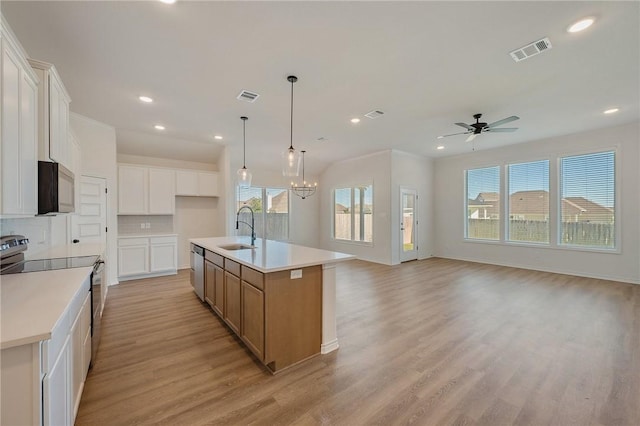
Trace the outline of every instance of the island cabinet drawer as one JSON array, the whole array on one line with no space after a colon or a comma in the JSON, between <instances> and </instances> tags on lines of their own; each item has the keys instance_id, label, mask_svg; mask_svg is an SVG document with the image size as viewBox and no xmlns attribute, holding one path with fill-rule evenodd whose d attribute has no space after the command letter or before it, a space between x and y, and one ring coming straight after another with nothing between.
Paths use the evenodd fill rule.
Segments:
<instances>
[{"instance_id":1,"label":"island cabinet drawer","mask_svg":"<svg viewBox=\"0 0 640 426\"><path fill-rule=\"evenodd\" d=\"M215 253L208 250L205 250L205 259L209 261L222 268L224 267L224 258L220 255Z\"/></svg>"},{"instance_id":2,"label":"island cabinet drawer","mask_svg":"<svg viewBox=\"0 0 640 426\"><path fill-rule=\"evenodd\" d=\"M240 277L240 264L236 262L226 258L224 258L224 269L228 272L236 276L236 277Z\"/></svg>"},{"instance_id":3,"label":"island cabinet drawer","mask_svg":"<svg viewBox=\"0 0 640 426\"><path fill-rule=\"evenodd\" d=\"M248 283L261 290L264 290L264 274L246 266L242 265L241 268L241 274L242 280Z\"/></svg>"}]
</instances>

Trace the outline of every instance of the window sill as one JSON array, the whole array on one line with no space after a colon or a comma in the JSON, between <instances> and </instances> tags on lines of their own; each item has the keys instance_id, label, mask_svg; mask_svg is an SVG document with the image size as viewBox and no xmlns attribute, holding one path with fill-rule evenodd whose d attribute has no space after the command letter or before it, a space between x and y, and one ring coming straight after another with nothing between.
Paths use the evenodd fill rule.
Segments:
<instances>
[{"instance_id":1,"label":"window sill","mask_svg":"<svg viewBox=\"0 0 640 426\"><path fill-rule=\"evenodd\" d=\"M350 240L346 240L331 238L332 242L337 243L341 243L350 245L363 246L373 247L373 242L356 241Z\"/></svg>"},{"instance_id":2,"label":"window sill","mask_svg":"<svg viewBox=\"0 0 640 426\"><path fill-rule=\"evenodd\" d=\"M552 245L549 243L537 243L529 242L507 241L491 240L481 239L474 239L464 238L463 242L467 243L496 245L505 246L510 246L530 248L551 249L567 251L574 251L607 254L621 254L621 248L605 248L574 245L557 245L559 244Z\"/></svg>"}]
</instances>

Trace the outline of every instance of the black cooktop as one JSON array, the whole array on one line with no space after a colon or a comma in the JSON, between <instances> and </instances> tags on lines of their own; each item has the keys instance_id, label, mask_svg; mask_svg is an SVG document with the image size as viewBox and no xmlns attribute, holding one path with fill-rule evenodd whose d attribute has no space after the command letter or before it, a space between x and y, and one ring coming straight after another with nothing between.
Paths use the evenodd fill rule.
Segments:
<instances>
[{"instance_id":1,"label":"black cooktop","mask_svg":"<svg viewBox=\"0 0 640 426\"><path fill-rule=\"evenodd\" d=\"M0 271L0 275L33 272L62 269L85 267L89 267L93 266L100 256L85 256L35 260L31 260L25 261L5 267Z\"/></svg>"}]
</instances>

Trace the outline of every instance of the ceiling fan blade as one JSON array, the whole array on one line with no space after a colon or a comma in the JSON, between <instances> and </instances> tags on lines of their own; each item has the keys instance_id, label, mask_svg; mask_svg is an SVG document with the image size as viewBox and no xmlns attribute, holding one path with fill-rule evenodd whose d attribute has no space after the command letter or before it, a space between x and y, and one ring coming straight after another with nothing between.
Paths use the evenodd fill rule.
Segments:
<instances>
[{"instance_id":1,"label":"ceiling fan blade","mask_svg":"<svg viewBox=\"0 0 640 426\"><path fill-rule=\"evenodd\" d=\"M461 133L457 133L451 134L438 136L437 139L441 139L447 137L452 136L465 134L469 134L471 132L459 132Z\"/></svg>"},{"instance_id":2,"label":"ceiling fan blade","mask_svg":"<svg viewBox=\"0 0 640 426\"><path fill-rule=\"evenodd\" d=\"M478 135L475 133L471 133L469 137L466 140L466 142L469 142L473 140Z\"/></svg>"},{"instance_id":3,"label":"ceiling fan blade","mask_svg":"<svg viewBox=\"0 0 640 426\"><path fill-rule=\"evenodd\" d=\"M517 128L485 128L484 131L489 132L513 132L519 129Z\"/></svg>"},{"instance_id":4,"label":"ceiling fan blade","mask_svg":"<svg viewBox=\"0 0 640 426\"><path fill-rule=\"evenodd\" d=\"M511 122L519 119L519 117L517 116L511 116L506 118L505 118L489 124L487 127L492 128L490 127L494 127Z\"/></svg>"},{"instance_id":5,"label":"ceiling fan blade","mask_svg":"<svg viewBox=\"0 0 640 426\"><path fill-rule=\"evenodd\" d=\"M453 123L464 128L468 130L472 131L476 130L471 126L470 125L463 123L459 123Z\"/></svg>"}]
</instances>

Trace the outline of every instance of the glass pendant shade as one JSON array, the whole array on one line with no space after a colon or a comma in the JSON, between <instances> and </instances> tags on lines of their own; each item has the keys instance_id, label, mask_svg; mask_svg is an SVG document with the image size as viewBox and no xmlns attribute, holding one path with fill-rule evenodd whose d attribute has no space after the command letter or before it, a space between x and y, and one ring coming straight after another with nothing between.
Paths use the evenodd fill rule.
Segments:
<instances>
[{"instance_id":1,"label":"glass pendant shade","mask_svg":"<svg viewBox=\"0 0 640 426\"><path fill-rule=\"evenodd\" d=\"M244 116L240 118L243 122L243 167L237 170L237 176L238 186L241 188L248 188L251 186L252 174L246 167L246 122L248 118Z\"/></svg>"},{"instance_id":2,"label":"glass pendant shade","mask_svg":"<svg viewBox=\"0 0 640 426\"><path fill-rule=\"evenodd\" d=\"M243 167L237 170L237 176L238 186L241 188L249 188L251 185L252 177L252 173L245 167Z\"/></svg>"},{"instance_id":3,"label":"glass pendant shade","mask_svg":"<svg viewBox=\"0 0 640 426\"><path fill-rule=\"evenodd\" d=\"M282 172L283 176L288 177L298 177L300 170L301 158L300 153L291 148L282 152Z\"/></svg>"}]
</instances>

